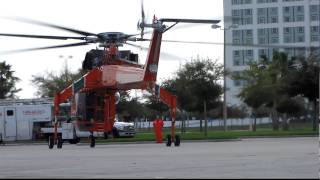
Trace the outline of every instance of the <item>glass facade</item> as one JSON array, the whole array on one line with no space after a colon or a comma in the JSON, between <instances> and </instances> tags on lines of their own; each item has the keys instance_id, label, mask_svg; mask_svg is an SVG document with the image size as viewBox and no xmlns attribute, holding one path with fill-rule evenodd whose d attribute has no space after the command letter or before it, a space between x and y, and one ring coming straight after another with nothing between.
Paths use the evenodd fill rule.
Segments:
<instances>
[{"instance_id":1,"label":"glass facade","mask_svg":"<svg viewBox=\"0 0 320 180\"><path fill-rule=\"evenodd\" d=\"M232 0L232 5L236 5L245 4L251 4L252 2L252 0Z\"/></svg>"},{"instance_id":2,"label":"glass facade","mask_svg":"<svg viewBox=\"0 0 320 180\"><path fill-rule=\"evenodd\" d=\"M300 43L305 42L305 27L301 26L302 27L285 27L283 31L284 41L283 43Z\"/></svg>"},{"instance_id":3,"label":"glass facade","mask_svg":"<svg viewBox=\"0 0 320 180\"><path fill-rule=\"evenodd\" d=\"M277 7L274 7L270 8L258 8L257 11L257 24L275 23L278 23L278 9Z\"/></svg>"},{"instance_id":4,"label":"glass facade","mask_svg":"<svg viewBox=\"0 0 320 180\"><path fill-rule=\"evenodd\" d=\"M257 0L257 4L270 3L275 3L279 1L277 0Z\"/></svg>"},{"instance_id":5,"label":"glass facade","mask_svg":"<svg viewBox=\"0 0 320 180\"><path fill-rule=\"evenodd\" d=\"M258 40L258 44L275 44L279 43L279 33L278 28L264 28L262 29L258 29L257 32Z\"/></svg>"},{"instance_id":6,"label":"glass facade","mask_svg":"<svg viewBox=\"0 0 320 180\"><path fill-rule=\"evenodd\" d=\"M248 65L249 62L253 61L254 57L254 51L250 49L251 50L234 50L233 53L233 65L236 66L243 66Z\"/></svg>"},{"instance_id":7,"label":"glass facade","mask_svg":"<svg viewBox=\"0 0 320 180\"><path fill-rule=\"evenodd\" d=\"M310 5L310 20L313 21L319 21L320 19L320 5Z\"/></svg>"},{"instance_id":8,"label":"glass facade","mask_svg":"<svg viewBox=\"0 0 320 180\"><path fill-rule=\"evenodd\" d=\"M246 29L248 30L234 30L232 31L233 37L233 43L236 44L253 44L253 31L250 29Z\"/></svg>"},{"instance_id":9,"label":"glass facade","mask_svg":"<svg viewBox=\"0 0 320 180\"><path fill-rule=\"evenodd\" d=\"M287 6L283 7L283 22L300 22L304 21L304 6Z\"/></svg>"},{"instance_id":10,"label":"glass facade","mask_svg":"<svg viewBox=\"0 0 320 180\"><path fill-rule=\"evenodd\" d=\"M232 22L233 24L244 25L253 24L253 10L251 9L235 9L237 10L232 10Z\"/></svg>"}]
</instances>

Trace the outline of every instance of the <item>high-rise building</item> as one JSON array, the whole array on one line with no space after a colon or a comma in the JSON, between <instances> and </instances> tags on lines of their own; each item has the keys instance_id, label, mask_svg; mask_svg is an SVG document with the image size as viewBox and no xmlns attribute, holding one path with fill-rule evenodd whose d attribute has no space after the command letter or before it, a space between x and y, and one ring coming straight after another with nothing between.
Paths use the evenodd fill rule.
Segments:
<instances>
[{"instance_id":1,"label":"high-rise building","mask_svg":"<svg viewBox=\"0 0 320 180\"><path fill-rule=\"evenodd\" d=\"M251 61L258 61L261 55L265 55L269 58L271 58L274 50L287 53L288 57L297 56L307 56L312 52L320 55L320 0L224 0L224 16L225 22L224 26L225 32L225 42L227 45L225 49L225 65L228 70L234 73L241 73L247 67L247 63ZM226 82L227 93L226 91L226 101L228 106L233 105L239 105L243 104L240 99L236 97L240 89L244 82L234 80L227 77ZM230 46L227 44L251 44L259 46ZM279 46L289 46L286 48L271 48L272 45ZM290 46L299 46L299 48L294 48Z\"/></svg>"}]
</instances>

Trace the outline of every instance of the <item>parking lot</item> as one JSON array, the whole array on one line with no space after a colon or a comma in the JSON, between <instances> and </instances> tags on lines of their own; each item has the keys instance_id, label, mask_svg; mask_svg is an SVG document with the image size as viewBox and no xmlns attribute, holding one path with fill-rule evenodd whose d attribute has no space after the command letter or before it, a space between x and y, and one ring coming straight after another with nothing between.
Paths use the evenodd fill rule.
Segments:
<instances>
[{"instance_id":1,"label":"parking lot","mask_svg":"<svg viewBox=\"0 0 320 180\"><path fill-rule=\"evenodd\" d=\"M90 148L88 144L72 145L64 145L62 149L57 149L49 150L46 145L12 145L0 146L0 178L319 178L319 138L315 137L304 137L302 138L272 138L244 139L240 141L212 142L182 142L180 147L167 147L163 144L148 143L142 144L97 144L95 148Z\"/></svg>"}]
</instances>

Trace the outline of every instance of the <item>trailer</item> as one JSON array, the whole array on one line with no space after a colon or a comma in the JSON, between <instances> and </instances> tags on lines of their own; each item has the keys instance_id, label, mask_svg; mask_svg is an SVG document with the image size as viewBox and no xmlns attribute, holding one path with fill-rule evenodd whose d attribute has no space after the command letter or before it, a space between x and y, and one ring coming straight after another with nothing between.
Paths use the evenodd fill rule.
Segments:
<instances>
[{"instance_id":1,"label":"trailer","mask_svg":"<svg viewBox=\"0 0 320 180\"><path fill-rule=\"evenodd\" d=\"M29 140L36 139L40 134L40 128L45 126L52 121L53 111L53 98L40 98L38 99L30 99L8 100L0 100L0 140L5 141Z\"/></svg>"}]
</instances>

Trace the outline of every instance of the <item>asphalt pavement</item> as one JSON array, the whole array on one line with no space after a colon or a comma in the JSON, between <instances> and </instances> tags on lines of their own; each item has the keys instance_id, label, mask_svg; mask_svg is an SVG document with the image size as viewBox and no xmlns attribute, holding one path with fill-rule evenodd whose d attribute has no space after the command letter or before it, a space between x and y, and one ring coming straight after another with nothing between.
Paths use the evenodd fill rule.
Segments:
<instances>
[{"instance_id":1,"label":"asphalt pavement","mask_svg":"<svg viewBox=\"0 0 320 180\"><path fill-rule=\"evenodd\" d=\"M239 141L209 142L181 142L181 147L166 147L165 144L148 143L130 144L97 144L95 148L90 148L87 144L75 145L64 145L62 149L55 149L49 150L45 144L31 145L10 145L0 146L0 178L132 178L237 178L319 178L319 137L301 137L299 138L257 138L243 139Z\"/></svg>"}]
</instances>

